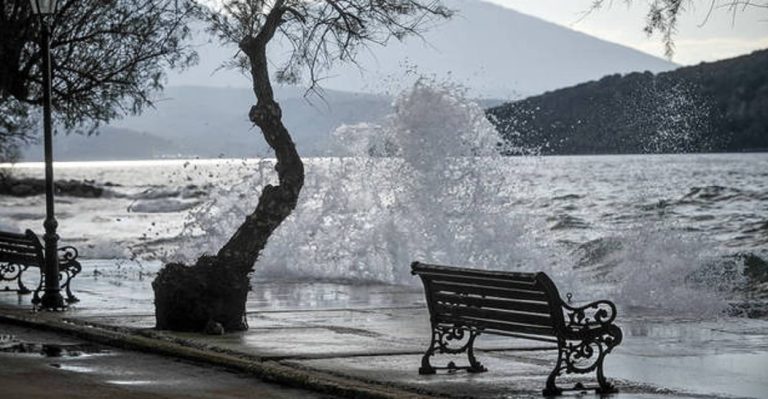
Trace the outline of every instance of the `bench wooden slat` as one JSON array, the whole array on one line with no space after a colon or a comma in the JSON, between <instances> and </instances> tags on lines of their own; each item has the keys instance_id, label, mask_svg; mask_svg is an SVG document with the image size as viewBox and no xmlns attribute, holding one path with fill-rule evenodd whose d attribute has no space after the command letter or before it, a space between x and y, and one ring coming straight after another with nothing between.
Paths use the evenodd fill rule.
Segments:
<instances>
[{"instance_id":1,"label":"bench wooden slat","mask_svg":"<svg viewBox=\"0 0 768 399\"><path fill-rule=\"evenodd\" d=\"M545 302L547 302L547 297L543 292L539 292L494 288L489 288L481 286L455 283L430 282L433 292L437 292L462 293L480 295L488 297L493 297Z\"/></svg>"},{"instance_id":2,"label":"bench wooden slat","mask_svg":"<svg viewBox=\"0 0 768 399\"><path fill-rule=\"evenodd\" d=\"M28 258L37 260L38 253L34 251L9 251L0 249L0 259L8 259L15 258L13 259L20 258L26 259Z\"/></svg>"},{"instance_id":3,"label":"bench wooden slat","mask_svg":"<svg viewBox=\"0 0 768 399\"><path fill-rule=\"evenodd\" d=\"M7 282L15 281L18 288L14 290L21 294L32 292L24 284L23 274L31 268L36 268L39 273L40 278L38 286L34 293L33 303L39 303L39 293L42 288L42 283L44 276L44 248L38 236L32 230L28 230L23 234L0 231L0 267L0 280ZM60 284L61 289L65 291L67 296L67 302L76 302L77 298L72 293L70 287L71 280L83 269L77 259L77 251L72 247L59 247L57 253L59 258ZM11 269L8 265L14 265L19 267ZM68 256L62 257L62 252L66 252ZM5 291L9 288L6 284Z\"/></svg>"},{"instance_id":4,"label":"bench wooden slat","mask_svg":"<svg viewBox=\"0 0 768 399\"><path fill-rule=\"evenodd\" d=\"M7 252L13 252L32 253L37 251L38 247L33 244L29 243L11 243L0 241L0 251Z\"/></svg>"},{"instance_id":5,"label":"bench wooden slat","mask_svg":"<svg viewBox=\"0 0 768 399\"><path fill-rule=\"evenodd\" d=\"M443 314L452 317L458 316L463 317L487 319L520 324L524 324L534 326L553 327L553 320L548 316L512 312L480 308L461 306L452 306L440 303L436 303L434 308L439 314Z\"/></svg>"},{"instance_id":6,"label":"bench wooden slat","mask_svg":"<svg viewBox=\"0 0 768 399\"><path fill-rule=\"evenodd\" d=\"M455 275L457 274L429 272L419 272L421 276L427 277L434 281L449 282L453 282L478 285L503 288L536 291L541 291L541 289L537 288L534 281L520 280L501 280L495 277L483 276Z\"/></svg>"},{"instance_id":7,"label":"bench wooden slat","mask_svg":"<svg viewBox=\"0 0 768 399\"><path fill-rule=\"evenodd\" d=\"M16 233L0 231L0 239L4 240L20 240L29 241L30 239L28 235L20 233Z\"/></svg>"},{"instance_id":8,"label":"bench wooden slat","mask_svg":"<svg viewBox=\"0 0 768 399\"><path fill-rule=\"evenodd\" d=\"M508 323L476 317L454 317L443 315L437 317L439 322L455 323L460 324L474 326L482 328L509 332L515 332L534 335L539 335L554 336L555 334L552 327L547 327L524 325L520 324Z\"/></svg>"},{"instance_id":9,"label":"bench wooden slat","mask_svg":"<svg viewBox=\"0 0 768 399\"><path fill-rule=\"evenodd\" d=\"M457 275L485 277L492 276L499 279L505 280L518 281L535 282L536 277L536 273L518 272L512 272L488 270L436 265L417 262L411 264L412 272L416 274L429 273L433 273L437 271L441 273Z\"/></svg>"},{"instance_id":10,"label":"bench wooden slat","mask_svg":"<svg viewBox=\"0 0 768 399\"><path fill-rule=\"evenodd\" d=\"M464 304L470 306L476 306L515 311L550 315L550 309L548 304L532 302L527 302L504 299L481 298L473 296L460 295L441 293L432 294L436 300L443 302Z\"/></svg>"},{"instance_id":11,"label":"bench wooden slat","mask_svg":"<svg viewBox=\"0 0 768 399\"><path fill-rule=\"evenodd\" d=\"M30 256L35 255L40 251L36 248L27 248L7 247L0 244L0 256L8 256L15 255Z\"/></svg>"},{"instance_id":12,"label":"bench wooden slat","mask_svg":"<svg viewBox=\"0 0 768 399\"><path fill-rule=\"evenodd\" d=\"M0 237L0 242L5 243L11 245L18 245L33 246L37 244L37 243L25 237L23 238L18 238Z\"/></svg>"}]
</instances>

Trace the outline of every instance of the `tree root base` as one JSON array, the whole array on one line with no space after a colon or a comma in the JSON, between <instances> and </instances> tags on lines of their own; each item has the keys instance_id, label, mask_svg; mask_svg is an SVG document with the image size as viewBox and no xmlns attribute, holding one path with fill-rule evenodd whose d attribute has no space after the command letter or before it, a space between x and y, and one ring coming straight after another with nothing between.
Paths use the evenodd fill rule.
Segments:
<instances>
[{"instance_id":1,"label":"tree root base","mask_svg":"<svg viewBox=\"0 0 768 399\"><path fill-rule=\"evenodd\" d=\"M245 306L249 289L248 276L236 270L243 270L235 265L222 265L217 257L203 256L192 266L176 263L171 263L162 268L152 283L155 299L156 328L162 330L193 332L205 332L207 327L217 322L226 332L243 331L248 329L245 314Z\"/></svg>"}]
</instances>

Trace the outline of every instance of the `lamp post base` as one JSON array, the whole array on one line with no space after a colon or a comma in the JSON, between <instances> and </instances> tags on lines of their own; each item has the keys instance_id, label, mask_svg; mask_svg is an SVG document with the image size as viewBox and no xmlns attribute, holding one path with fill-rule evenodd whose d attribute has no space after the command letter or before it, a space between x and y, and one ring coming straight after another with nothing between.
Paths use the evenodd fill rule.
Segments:
<instances>
[{"instance_id":1,"label":"lamp post base","mask_svg":"<svg viewBox=\"0 0 768 399\"><path fill-rule=\"evenodd\" d=\"M46 291L43 295L40 302L40 308L43 310L54 311L61 310L65 310L67 307L63 297L59 291L51 292Z\"/></svg>"}]
</instances>

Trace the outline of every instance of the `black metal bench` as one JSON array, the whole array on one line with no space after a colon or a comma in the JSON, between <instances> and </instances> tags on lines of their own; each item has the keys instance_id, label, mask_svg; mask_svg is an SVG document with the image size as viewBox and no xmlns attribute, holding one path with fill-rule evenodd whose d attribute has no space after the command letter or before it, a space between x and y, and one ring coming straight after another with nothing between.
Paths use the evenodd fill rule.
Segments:
<instances>
[{"instance_id":1,"label":"black metal bench","mask_svg":"<svg viewBox=\"0 0 768 399\"><path fill-rule=\"evenodd\" d=\"M438 369L457 370L462 369L471 372L483 372L487 369L475 358L473 348L475 339L482 334L491 334L556 343L558 352L556 364L548 378L543 392L545 396L559 395L564 391L556 385L556 378L564 373L588 373L595 370L599 386L590 388L577 383L573 390L595 389L596 393L612 393L618 390L605 379L603 372L604 357L622 341L622 330L615 325L616 307L611 301L603 300L575 308L562 300L553 281L543 272L531 273L491 271L434 265L415 262L411 264L412 274L420 276L424 285L432 332L431 342L422 359L419 374L434 374ZM430 358L437 353L457 354L467 352L469 366L457 367L452 361L445 367L435 367L430 364Z\"/></svg>"},{"instance_id":2,"label":"black metal bench","mask_svg":"<svg viewBox=\"0 0 768 399\"><path fill-rule=\"evenodd\" d=\"M13 233L0 231L0 282L16 282L17 288L13 290L21 294L28 294L32 292L25 286L22 277L29 268L37 268L39 272L39 281L31 303L36 305L40 303L40 293L44 284L44 268L45 262L44 249L37 235L28 229L24 234ZM78 254L77 249L71 246L66 246L58 249L59 253L59 264L61 287L66 292L67 302L71 303L79 301L72 293L70 287L70 281L83 269L77 260ZM5 284L5 291L12 290Z\"/></svg>"}]
</instances>

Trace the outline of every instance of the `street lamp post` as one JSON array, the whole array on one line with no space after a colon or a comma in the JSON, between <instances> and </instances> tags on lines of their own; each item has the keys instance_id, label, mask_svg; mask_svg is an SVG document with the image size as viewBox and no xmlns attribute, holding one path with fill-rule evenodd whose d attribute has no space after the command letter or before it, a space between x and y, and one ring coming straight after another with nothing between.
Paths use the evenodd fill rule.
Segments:
<instances>
[{"instance_id":1,"label":"street lamp post","mask_svg":"<svg viewBox=\"0 0 768 399\"><path fill-rule=\"evenodd\" d=\"M45 174L46 184L46 218L44 222L45 233L43 238L45 243L44 290L40 305L43 309L50 310L64 309L66 306L60 291L60 283L57 245L59 237L56 232L58 225L54 215L54 196L52 138L51 93L50 27L49 22L50 17L56 12L57 0L30 0L33 14L39 17L41 28L41 36L43 96Z\"/></svg>"}]
</instances>

